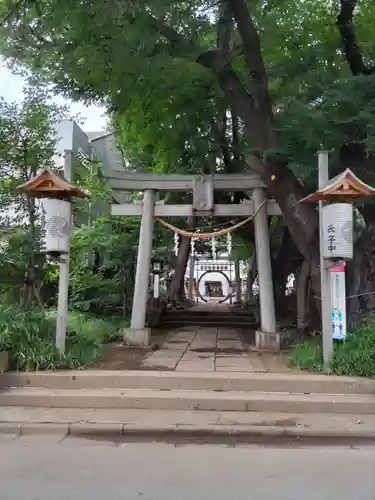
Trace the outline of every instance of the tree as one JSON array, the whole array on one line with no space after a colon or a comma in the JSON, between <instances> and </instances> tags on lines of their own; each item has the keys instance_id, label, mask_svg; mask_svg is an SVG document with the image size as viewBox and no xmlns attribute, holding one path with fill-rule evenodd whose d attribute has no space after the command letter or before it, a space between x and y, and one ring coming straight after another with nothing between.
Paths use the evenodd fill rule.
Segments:
<instances>
[{"instance_id":1,"label":"tree","mask_svg":"<svg viewBox=\"0 0 375 500\"><path fill-rule=\"evenodd\" d=\"M20 301L27 309L35 300L42 306L43 302L39 293L42 284L44 259L41 253L41 229L42 207L34 198L23 196L17 187L37 174L39 169L52 167L56 138L54 124L64 116L65 109L51 105L48 101L48 95L40 88L26 87L22 103L8 103L1 98L0 103L0 223L2 231L3 248L0 259L2 290Z\"/></svg>"}]
</instances>

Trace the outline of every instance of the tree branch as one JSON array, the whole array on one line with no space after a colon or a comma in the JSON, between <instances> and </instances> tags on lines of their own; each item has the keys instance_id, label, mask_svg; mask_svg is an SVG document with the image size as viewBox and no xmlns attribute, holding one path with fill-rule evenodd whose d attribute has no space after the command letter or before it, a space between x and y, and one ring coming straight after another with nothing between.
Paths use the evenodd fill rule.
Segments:
<instances>
[{"instance_id":1,"label":"tree branch","mask_svg":"<svg viewBox=\"0 0 375 500\"><path fill-rule=\"evenodd\" d=\"M26 7L27 1L23 0L19 0L6 12L0 20L0 28L2 27L10 21L16 16L19 15L19 10L20 12L21 7Z\"/></svg>"},{"instance_id":2,"label":"tree branch","mask_svg":"<svg viewBox=\"0 0 375 500\"><path fill-rule=\"evenodd\" d=\"M172 48L176 48L187 50L189 54L194 53L197 55L204 50L196 44L195 41L186 37L181 33L172 27L168 25L161 19L159 19L150 14L146 16L151 28L155 29L155 31L159 32L161 36L167 39L171 44ZM131 20L129 19L130 22L138 19L133 15ZM147 15L144 12L143 15Z\"/></svg>"},{"instance_id":3,"label":"tree branch","mask_svg":"<svg viewBox=\"0 0 375 500\"><path fill-rule=\"evenodd\" d=\"M337 24L341 37L343 48L343 50L351 71L355 75L369 75L375 73L375 66L369 67L366 66L358 43L356 31L353 21L353 14L358 1L356 0L340 0L341 8L337 18Z\"/></svg>"},{"instance_id":4,"label":"tree branch","mask_svg":"<svg viewBox=\"0 0 375 500\"><path fill-rule=\"evenodd\" d=\"M259 36L250 14L246 0L225 0L237 24L238 30L243 42L243 51L246 63L251 79L250 91L252 95L257 123L256 129L251 132L257 131L258 141L258 145L264 150L273 145L273 118L272 107L268 92L268 79L263 59L262 54ZM241 112L239 116L243 116Z\"/></svg>"},{"instance_id":5,"label":"tree branch","mask_svg":"<svg viewBox=\"0 0 375 500\"><path fill-rule=\"evenodd\" d=\"M228 53L230 50L230 43L233 27L233 21L231 13L228 7L225 3L221 3L219 9L219 17L217 25L217 46L218 50L224 53Z\"/></svg>"},{"instance_id":6,"label":"tree branch","mask_svg":"<svg viewBox=\"0 0 375 500\"><path fill-rule=\"evenodd\" d=\"M158 19L151 15L148 15L148 20L151 26L165 38L171 42L173 48L177 48L188 52L190 56L194 56L197 63L209 69L215 73L217 77L221 88L229 101L233 107L234 113L242 119L245 125L248 135L255 138L256 147L262 152L270 146L270 135L272 131L272 126L270 129L270 121L272 121L272 113L271 106L264 115L264 106L260 106L254 102L253 96L249 93L236 72L230 65L230 60L242 52L243 47L239 48L238 46L231 50L225 50L225 46L229 43L223 40L223 50L216 49L203 52L203 49L196 43L166 24L163 20ZM266 82L266 89L265 96L268 101L268 91ZM266 120L265 126L259 127L260 123L264 123L264 116ZM271 111L271 115L267 114Z\"/></svg>"},{"instance_id":7,"label":"tree branch","mask_svg":"<svg viewBox=\"0 0 375 500\"><path fill-rule=\"evenodd\" d=\"M253 94L255 98L261 100L261 104L267 108L269 113L272 115L272 110L268 94L268 79L263 60L259 36L252 19L247 4L245 0L226 0L229 7L237 24L239 32L243 41L243 47L245 60L252 79L252 88L255 92Z\"/></svg>"}]
</instances>

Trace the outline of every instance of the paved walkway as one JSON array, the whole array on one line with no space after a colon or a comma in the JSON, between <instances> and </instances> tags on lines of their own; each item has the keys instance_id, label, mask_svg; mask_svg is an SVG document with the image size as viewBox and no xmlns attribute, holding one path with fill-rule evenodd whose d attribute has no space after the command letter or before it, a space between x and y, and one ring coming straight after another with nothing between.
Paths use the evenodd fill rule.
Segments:
<instances>
[{"instance_id":1,"label":"paved walkway","mask_svg":"<svg viewBox=\"0 0 375 500\"><path fill-rule=\"evenodd\" d=\"M163 369L190 372L218 372L265 372L272 371L281 372L290 371L281 354L261 353L252 350L242 341L240 331L236 329L223 328L191 327L174 330L167 338L159 350L150 353L142 363L142 367L149 369Z\"/></svg>"},{"instance_id":2,"label":"paved walkway","mask_svg":"<svg viewBox=\"0 0 375 500\"><path fill-rule=\"evenodd\" d=\"M373 500L375 488L374 471L374 449L370 447L357 447L351 450L347 446L336 448L300 447L296 449L283 447L231 445L175 446L159 443L136 443L124 442L116 443L106 440L67 438L59 443L47 436L29 436L7 442L1 437L0 476L2 500L124 500L190 500L195 498L201 500L227 500L231 498L238 500L317 500Z\"/></svg>"}]
</instances>

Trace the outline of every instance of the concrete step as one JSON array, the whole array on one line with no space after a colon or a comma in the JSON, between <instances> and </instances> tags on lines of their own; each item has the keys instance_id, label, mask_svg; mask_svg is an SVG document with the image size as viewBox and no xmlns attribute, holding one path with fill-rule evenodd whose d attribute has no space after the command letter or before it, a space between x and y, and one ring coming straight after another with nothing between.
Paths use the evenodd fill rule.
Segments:
<instances>
[{"instance_id":1,"label":"concrete step","mask_svg":"<svg viewBox=\"0 0 375 500\"><path fill-rule=\"evenodd\" d=\"M220 393L213 391L183 391L175 390L165 391L145 389L93 389L53 390L42 388L13 388L3 391L0 395L0 406L13 406L55 408L98 408L160 410L195 410L218 411L271 412L276 412L293 414L297 413L352 414L359 414L375 415L375 395L363 394L354 395L324 394L295 394L233 391Z\"/></svg>"},{"instance_id":2,"label":"concrete step","mask_svg":"<svg viewBox=\"0 0 375 500\"><path fill-rule=\"evenodd\" d=\"M333 444L356 446L375 442L375 415L309 414L297 414L245 412L181 411L122 409L40 408L34 407L2 407L0 417L0 438L5 435L14 439L21 437L23 446L27 445L26 438L38 436L54 436L59 442L68 436L75 436L84 438L125 440L146 441L158 441L174 443L196 444L197 440L207 443L242 443L256 444L297 443L301 445L312 443L324 445Z\"/></svg>"},{"instance_id":3,"label":"concrete step","mask_svg":"<svg viewBox=\"0 0 375 500\"><path fill-rule=\"evenodd\" d=\"M226 392L230 391L286 393L315 394L370 394L375 395L375 380L361 378L343 377L303 373L285 373L199 372L145 371L76 370L74 371L40 372L10 372L0 375L0 388L16 387L42 387L50 389L102 389L106 388L123 389L185 390Z\"/></svg>"},{"instance_id":4,"label":"concrete step","mask_svg":"<svg viewBox=\"0 0 375 500\"><path fill-rule=\"evenodd\" d=\"M312 438L315 445L317 439L321 439L323 445L327 445L327 440L335 438L340 446L349 439L358 438L374 442L375 436L375 416L358 414L345 415L337 414L296 414L249 412L226 412L171 410L106 409L13 407L1 407L0 418L0 434L19 436L55 434L61 440L67 435L99 437L118 436L133 437L138 440L147 439L167 441L168 436L171 442L181 437L193 443L199 439L212 437L215 443L221 442L218 438L226 442L226 438L241 437L240 442L259 443L259 437L270 443L275 444L275 438L285 439L292 436L298 439L300 444L302 438Z\"/></svg>"}]
</instances>

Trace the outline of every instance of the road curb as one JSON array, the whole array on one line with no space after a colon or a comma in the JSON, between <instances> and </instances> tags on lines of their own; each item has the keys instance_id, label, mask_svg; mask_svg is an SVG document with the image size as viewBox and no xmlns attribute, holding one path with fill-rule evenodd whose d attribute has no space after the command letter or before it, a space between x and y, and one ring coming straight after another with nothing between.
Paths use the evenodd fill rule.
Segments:
<instances>
[{"instance_id":1,"label":"road curb","mask_svg":"<svg viewBox=\"0 0 375 500\"><path fill-rule=\"evenodd\" d=\"M310 428L306 427L250 426L215 425L204 426L189 424L181 424L162 426L143 425L115 422L23 422L0 422L0 434L11 434L16 436L57 435L65 437L103 437L120 439L127 438L140 441L147 440L156 440L171 441L181 439L194 442L198 439L214 440L218 441L236 439L242 442L251 442L283 440L299 440L329 442L357 442L375 443L375 431L357 429L339 430Z\"/></svg>"}]
</instances>

